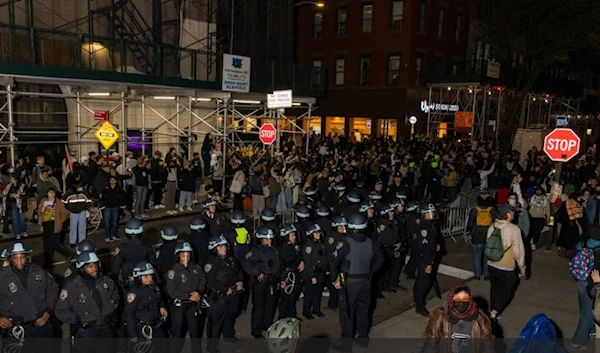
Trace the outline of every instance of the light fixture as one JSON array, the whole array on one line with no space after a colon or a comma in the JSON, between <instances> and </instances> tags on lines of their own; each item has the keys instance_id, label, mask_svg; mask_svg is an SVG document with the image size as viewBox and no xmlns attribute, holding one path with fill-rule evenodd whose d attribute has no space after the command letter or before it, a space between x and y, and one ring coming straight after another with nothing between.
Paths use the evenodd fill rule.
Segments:
<instances>
[{"instance_id":1,"label":"light fixture","mask_svg":"<svg viewBox=\"0 0 600 353\"><path fill-rule=\"evenodd\" d=\"M233 100L234 103L245 104L261 104L261 101L247 100Z\"/></svg>"},{"instance_id":2,"label":"light fixture","mask_svg":"<svg viewBox=\"0 0 600 353\"><path fill-rule=\"evenodd\" d=\"M469 93L472 93L474 91L471 89L469 89Z\"/></svg>"},{"instance_id":3,"label":"light fixture","mask_svg":"<svg viewBox=\"0 0 600 353\"><path fill-rule=\"evenodd\" d=\"M192 102L193 101L210 102L211 100L211 98L206 98L200 97L198 98L191 98Z\"/></svg>"},{"instance_id":4,"label":"light fixture","mask_svg":"<svg viewBox=\"0 0 600 353\"><path fill-rule=\"evenodd\" d=\"M448 87L447 90L450 91L451 89L451 87Z\"/></svg>"},{"instance_id":5,"label":"light fixture","mask_svg":"<svg viewBox=\"0 0 600 353\"><path fill-rule=\"evenodd\" d=\"M299 103L295 102L291 104L294 106L301 106L302 103Z\"/></svg>"},{"instance_id":6,"label":"light fixture","mask_svg":"<svg viewBox=\"0 0 600 353\"><path fill-rule=\"evenodd\" d=\"M531 99L534 101L536 101L536 98L534 97Z\"/></svg>"},{"instance_id":7,"label":"light fixture","mask_svg":"<svg viewBox=\"0 0 600 353\"><path fill-rule=\"evenodd\" d=\"M174 100L177 98L174 96L154 96L153 99L158 100Z\"/></svg>"},{"instance_id":8,"label":"light fixture","mask_svg":"<svg viewBox=\"0 0 600 353\"><path fill-rule=\"evenodd\" d=\"M111 95L111 93L107 92L89 92L88 95L89 96L106 97Z\"/></svg>"},{"instance_id":9,"label":"light fixture","mask_svg":"<svg viewBox=\"0 0 600 353\"><path fill-rule=\"evenodd\" d=\"M586 135L591 135L592 133L592 129L587 129L586 133L588 134Z\"/></svg>"},{"instance_id":10,"label":"light fixture","mask_svg":"<svg viewBox=\"0 0 600 353\"><path fill-rule=\"evenodd\" d=\"M315 6L319 8L321 8L325 7L325 4L323 2L307 1L302 1L297 3L293 6L299 7L297 6L307 5L311 5Z\"/></svg>"},{"instance_id":11,"label":"light fixture","mask_svg":"<svg viewBox=\"0 0 600 353\"><path fill-rule=\"evenodd\" d=\"M491 91L488 91L488 95L491 95L492 94Z\"/></svg>"}]
</instances>

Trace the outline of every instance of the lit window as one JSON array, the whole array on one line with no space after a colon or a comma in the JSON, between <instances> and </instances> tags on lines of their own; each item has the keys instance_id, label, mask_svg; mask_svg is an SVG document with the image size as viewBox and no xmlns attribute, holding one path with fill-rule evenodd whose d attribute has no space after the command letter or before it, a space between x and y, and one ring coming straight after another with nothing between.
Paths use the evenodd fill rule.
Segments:
<instances>
[{"instance_id":1,"label":"lit window","mask_svg":"<svg viewBox=\"0 0 600 353\"><path fill-rule=\"evenodd\" d=\"M420 5L419 18L419 32L423 33L426 32L426 19L427 5L426 1L422 1Z\"/></svg>"},{"instance_id":2,"label":"lit window","mask_svg":"<svg viewBox=\"0 0 600 353\"><path fill-rule=\"evenodd\" d=\"M314 15L314 37L317 38L322 38L323 20L323 13L321 12L316 12Z\"/></svg>"},{"instance_id":3,"label":"lit window","mask_svg":"<svg viewBox=\"0 0 600 353\"><path fill-rule=\"evenodd\" d=\"M313 84L316 85L321 85L322 83L322 63L321 59L314 59L312 64L313 68Z\"/></svg>"},{"instance_id":4,"label":"lit window","mask_svg":"<svg viewBox=\"0 0 600 353\"><path fill-rule=\"evenodd\" d=\"M345 60L343 59L336 59L335 64L335 84L338 85L343 85L344 83L345 64Z\"/></svg>"},{"instance_id":5,"label":"lit window","mask_svg":"<svg viewBox=\"0 0 600 353\"><path fill-rule=\"evenodd\" d=\"M437 36L441 38L442 37L443 37L444 32L445 16L446 10L442 8L439 13L438 30Z\"/></svg>"},{"instance_id":6,"label":"lit window","mask_svg":"<svg viewBox=\"0 0 600 353\"><path fill-rule=\"evenodd\" d=\"M397 84L399 81L400 55L392 55L388 57L388 84Z\"/></svg>"},{"instance_id":7,"label":"lit window","mask_svg":"<svg viewBox=\"0 0 600 353\"><path fill-rule=\"evenodd\" d=\"M337 29L336 31L338 36L345 36L347 33L347 11L346 7L342 7L337 10Z\"/></svg>"},{"instance_id":8,"label":"lit window","mask_svg":"<svg viewBox=\"0 0 600 353\"><path fill-rule=\"evenodd\" d=\"M391 19L390 30L394 31L398 31L402 30L403 26L403 19L404 1L402 0L397 0L392 2L392 10Z\"/></svg>"},{"instance_id":9,"label":"lit window","mask_svg":"<svg viewBox=\"0 0 600 353\"><path fill-rule=\"evenodd\" d=\"M371 4L366 4L362 6L362 33L371 33L372 31L373 19L373 5Z\"/></svg>"},{"instance_id":10,"label":"lit window","mask_svg":"<svg viewBox=\"0 0 600 353\"><path fill-rule=\"evenodd\" d=\"M360 85L367 85L369 84L370 72L370 58L368 57L361 57L360 60L359 77L359 81Z\"/></svg>"}]
</instances>

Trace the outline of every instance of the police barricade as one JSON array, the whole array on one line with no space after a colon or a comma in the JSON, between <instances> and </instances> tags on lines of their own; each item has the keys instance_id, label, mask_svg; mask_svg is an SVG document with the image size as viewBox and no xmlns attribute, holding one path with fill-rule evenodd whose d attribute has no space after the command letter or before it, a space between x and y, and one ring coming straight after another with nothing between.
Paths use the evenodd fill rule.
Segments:
<instances>
[{"instance_id":1,"label":"police barricade","mask_svg":"<svg viewBox=\"0 0 600 353\"><path fill-rule=\"evenodd\" d=\"M439 218L441 219L441 228L440 230L443 237L451 237L454 242L458 242L464 240L467 244L471 244L471 240L467 232L467 227L469 214L472 207L452 207L450 208L442 209L439 214Z\"/></svg>"},{"instance_id":2,"label":"police barricade","mask_svg":"<svg viewBox=\"0 0 600 353\"><path fill-rule=\"evenodd\" d=\"M295 210L293 209L289 209L287 210L282 212L278 212L276 220L279 226L280 227L281 227L286 224L293 223L295 223L296 220L295 215ZM255 230L260 226L261 222L260 214L255 216L249 216L252 220L253 229Z\"/></svg>"},{"instance_id":3,"label":"police barricade","mask_svg":"<svg viewBox=\"0 0 600 353\"><path fill-rule=\"evenodd\" d=\"M455 199L449 204L451 208L463 207L472 208L477 205L477 198L482 195L486 194L492 196L490 197L495 197L495 189L483 189L475 188L477 189L472 189L468 191L459 193Z\"/></svg>"}]
</instances>

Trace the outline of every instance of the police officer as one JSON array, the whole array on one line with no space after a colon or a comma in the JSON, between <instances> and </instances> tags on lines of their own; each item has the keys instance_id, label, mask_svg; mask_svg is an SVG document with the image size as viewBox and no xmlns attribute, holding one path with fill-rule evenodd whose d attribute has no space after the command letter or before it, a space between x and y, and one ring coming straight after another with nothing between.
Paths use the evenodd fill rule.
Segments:
<instances>
[{"instance_id":1,"label":"police officer","mask_svg":"<svg viewBox=\"0 0 600 353\"><path fill-rule=\"evenodd\" d=\"M306 205L302 204L297 204L295 207L295 212L297 221L294 225L297 230L297 235L299 243L302 244L306 237L307 227L313 223L310 220L310 211Z\"/></svg>"},{"instance_id":2,"label":"police officer","mask_svg":"<svg viewBox=\"0 0 600 353\"><path fill-rule=\"evenodd\" d=\"M177 242L178 235L178 231L173 225L169 225L162 226L160 235L163 241L163 243L157 252L156 266L160 277L158 278L164 278L169 269L171 269L177 261L175 254L175 250Z\"/></svg>"},{"instance_id":3,"label":"police officer","mask_svg":"<svg viewBox=\"0 0 600 353\"><path fill-rule=\"evenodd\" d=\"M160 289L154 280L155 270L151 263L145 261L136 264L133 270L134 283L126 297L126 302L124 313L126 317L128 336L133 347L133 351L143 353L148 351L153 343L155 352L165 352L167 347L165 338L165 334L161 326L165 321L168 314L165 303ZM154 342L153 339L159 339Z\"/></svg>"},{"instance_id":4,"label":"police officer","mask_svg":"<svg viewBox=\"0 0 600 353\"><path fill-rule=\"evenodd\" d=\"M356 181L356 187L355 191L357 191L360 196L360 198L361 200L369 198L368 197L368 193L365 187L365 179L363 178L358 178Z\"/></svg>"},{"instance_id":5,"label":"police officer","mask_svg":"<svg viewBox=\"0 0 600 353\"><path fill-rule=\"evenodd\" d=\"M8 249L3 249L1 253L0 254L0 270L7 268L10 264L9 260Z\"/></svg>"},{"instance_id":6,"label":"police officer","mask_svg":"<svg viewBox=\"0 0 600 353\"><path fill-rule=\"evenodd\" d=\"M342 245L347 231L347 220L341 216L334 216L331 225L334 230L331 235L326 238L326 247L329 264L333 264L333 255L337 248ZM333 286L332 282L326 279L325 284L329 291L328 308L334 311L338 309L339 294L339 290Z\"/></svg>"},{"instance_id":7,"label":"police officer","mask_svg":"<svg viewBox=\"0 0 600 353\"><path fill-rule=\"evenodd\" d=\"M404 200L399 198L394 198L390 204L395 210L394 214L394 218L396 222L398 228L398 232L400 241L399 260L398 278L392 278L390 288L396 290L407 290L400 285L400 279L399 277L403 267L406 262L406 257L408 249L407 234L407 222L405 217L404 206Z\"/></svg>"},{"instance_id":8,"label":"police officer","mask_svg":"<svg viewBox=\"0 0 600 353\"><path fill-rule=\"evenodd\" d=\"M208 244L211 236L208 230L207 223L203 217L204 216L194 216L190 221L189 227L191 232L190 235L189 242L192 247L194 251L194 257L193 257L198 264L203 265L207 260L209 256Z\"/></svg>"},{"instance_id":9,"label":"police officer","mask_svg":"<svg viewBox=\"0 0 600 353\"><path fill-rule=\"evenodd\" d=\"M377 241L382 248L385 262L378 274L382 274L378 280L378 294L380 291L396 293L397 284L400 268L400 250L401 244L399 232L397 224L395 220L394 208L390 204L382 203L380 206L380 217L377 223Z\"/></svg>"},{"instance_id":10,"label":"police officer","mask_svg":"<svg viewBox=\"0 0 600 353\"><path fill-rule=\"evenodd\" d=\"M346 190L346 186L341 183L334 183L332 187L335 193L335 197L329 202L332 202L332 206L334 215L343 215L345 209L347 204Z\"/></svg>"},{"instance_id":11,"label":"police officer","mask_svg":"<svg viewBox=\"0 0 600 353\"><path fill-rule=\"evenodd\" d=\"M76 249L76 255L80 255L83 252L96 252L96 247L94 243L90 240L89 239L85 239L83 240L77 244ZM64 273L64 277L65 279L70 277L71 275L77 271L76 262L69 264L69 268L66 269Z\"/></svg>"},{"instance_id":12,"label":"police officer","mask_svg":"<svg viewBox=\"0 0 600 353\"><path fill-rule=\"evenodd\" d=\"M229 227L229 224L221 214L217 213L217 202L211 198L207 198L202 202L202 206L205 211L202 216L207 224L207 229L210 234L222 235Z\"/></svg>"},{"instance_id":13,"label":"police officer","mask_svg":"<svg viewBox=\"0 0 600 353\"><path fill-rule=\"evenodd\" d=\"M319 205L316 211L316 216L315 223L319 225L322 230L323 234L322 233L323 238L327 237L333 232L331 224L331 220L329 217L329 212L330 214L329 208L325 205Z\"/></svg>"},{"instance_id":14,"label":"police officer","mask_svg":"<svg viewBox=\"0 0 600 353\"><path fill-rule=\"evenodd\" d=\"M409 249L410 258L405 270L408 279L416 279L415 273L417 268L418 259L417 254L418 244L417 240L419 235L419 229L421 221L422 221L418 211L418 201L409 201L406 205L405 210L406 228L407 236L406 236Z\"/></svg>"},{"instance_id":15,"label":"police officer","mask_svg":"<svg viewBox=\"0 0 600 353\"><path fill-rule=\"evenodd\" d=\"M256 232L256 238L259 243L252 247L250 252L247 253L242 265L244 269L252 278L252 296L253 302L251 324L251 333L254 338L262 338L262 331L268 329L272 323L277 304L277 286L279 283L280 260L278 252L272 245L274 235L271 229L265 226L259 226Z\"/></svg>"},{"instance_id":16,"label":"police officer","mask_svg":"<svg viewBox=\"0 0 600 353\"><path fill-rule=\"evenodd\" d=\"M233 255L239 264L244 260L246 255L251 250L251 239L250 234L245 227L246 220L244 212L240 210L237 210L232 213L230 221L233 227L233 228L226 231L224 235L227 241L231 244L233 244ZM245 313L248 305L250 294L249 287L250 289L250 278L246 273L242 271L244 278L243 282L245 290L239 293L239 304L238 313Z\"/></svg>"},{"instance_id":17,"label":"police officer","mask_svg":"<svg viewBox=\"0 0 600 353\"><path fill-rule=\"evenodd\" d=\"M325 276L328 271L328 267L327 252L322 238L321 227L314 223L307 227L307 240L304 244L303 249L303 254L305 265L305 271L303 272L304 286L305 287L303 303L303 315L306 319L310 320L314 319L313 315L323 318L324 314L321 311L320 306Z\"/></svg>"},{"instance_id":18,"label":"police officer","mask_svg":"<svg viewBox=\"0 0 600 353\"><path fill-rule=\"evenodd\" d=\"M417 276L413 293L416 306L416 313L426 317L430 315L425 306L425 299L432 280L431 276L436 254L436 243L437 233L433 224L434 214L436 210L435 205L430 203L424 206L421 210L423 220L419 225L419 229L417 237Z\"/></svg>"},{"instance_id":19,"label":"police officer","mask_svg":"<svg viewBox=\"0 0 600 353\"><path fill-rule=\"evenodd\" d=\"M204 267L207 278L207 286L209 290L209 297L210 309L208 337L209 337L208 350L211 353L219 353L218 346L219 339L222 333L225 341L236 342L234 331L234 321L237 314L238 308L239 293L243 290L243 274L238 262L232 255L228 254L228 243L224 236L213 235L209 242L208 248L212 253Z\"/></svg>"},{"instance_id":20,"label":"police officer","mask_svg":"<svg viewBox=\"0 0 600 353\"><path fill-rule=\"evenodd\" d=\"M326 195L318 195L316 186L308 186L303 190L304 196L305 194L306 203L311 205L314 204L319 201L323 201L323 200Z\"/></svg>"},{"instance_id":21,"label":"police officer","mask_svg":"<svg viewBox=\"0 0 600 353\"><path fill-rule=\"evenodd\" d=\"M368 236L370 236L375 233L376 226L375 219L376 221L375 206L371 201L367 200L366 201L362 201L360 205L359 212L367 217L367 228L366 232Z\"/></svg>"},{"instance_id":22,"label":"police officer","mask_svg":"<svg viewBox=\"0 0 600 353\"><path fill-rule=\"evenodd\" d=\"M375 205L382 201L383 197L383 196L381 192L382 191L374 190L369 193L369 198L371 202Z\"/></svg>"},{"instance_id":23,"label":"police officer","mask_svg":"<svg viewBox=\"0 0 600 353\"><path fill-rule=\"evenodd\" d=\"M189 332L191 340L192 353L201 353L201 344L202 330L204 319L200 311L200 307L202 299L206 286L206 276L204 270L197 264L192 261L193 250L189 242L181 242L176 245L175 253L177 256L177 263L167 273L167 292L171 301L170 311L172 324L172 343L169 348L169 353L179 353L183 345L183 339L186 334L186 327Z\"/></svg>"},{"instance_id":24,"label":"police officer","mask_svg":"<svg viewBox=\"0 0 600 353\"><path fill-rule=\"evenodd\" d=\"M40 266L31 262L32 251L26 243L16 242L9 247L7 254L10 265L0 272L0 329L9 330L5 346L15 339L19 340L25 338L51 338L53 332L50 320L50 315L54 310L58 294L58 287L49 273Z\"/></svg>"},{"instance_id":25,"label":"police officer","mask_svg":"<svg viewBox=\"0 0 600 353\"><path fill-rule=\"evenodd\" d=\"M280 234L280 230L279 226L275 223L276 217L276 213L270 208L264 208L261 212L261 224L266 226L270 229L272 230L273 234Z\"/></svg>"},{"instance_id":26,"label":"police officer","mask_svg":"<svg viewBox=\"0 0 600 353\"><path fill-rule=\"evenodd\" d=\"M115 313L120 301L118 288L110 278L102 273L99 265L100 261L95 252L83 252L77 256L76 264L77 270L64 285L55 308L56 317L61 321L71 326L71 335L74 339L75 352L87 352L110 351L110 340L106 341L108 345L98 345L98 341L89 339L106 338L114 338Z\"/></svg>"},{"instance_id":27,"label":"police officer","mask_svg":"<svg viewBox=\"0 0 600 353\"><path fill-rule=\"evenodd\" d=\"M279 306L279 319L288 318L293 318L297 317L296 304L302 289L302 280L300 276L301 272L304 271L304 263L301 248L297 241L296 228L291 224L287 224L282 227L280 234L282 240L278 250L281 259L282 275L280 282L280 286L282 291Z\"/></svg>"},{"instance_id":28,"label":"police officer","mask_svg":"<svg viewBox=\"0 0 600 353\"><path fill-rule=\"evenodd\" d=\"M128 240L116 247L113 254L112 271L126 291L133 282L133 267L138 263L144 261L155 263L155 253L149 245L142 242L141 238L144 231L142 221L136 218L132 218L126 223L125 232Z\"/></svg>"},{"instance_id":29,"label":"police officer","mask_svg":"<svg viewBox=\"0 0 600 353\"><path fill-rule=\"evenodd\" d=\"M347 215L351 214L358 213L360 208L360 204L362 197L359 192L360 191L354 190L352 190L346 195L347 199L347 205L345 209L343 211L343 215Z\"/></svg>"},{"instance_id":30,"label":"police officer","mask_svg":"<svg viewBox=\"0 0 600 353\"><path fill-rule=\"evenodd\" d=\"M366 235L368 219L362 214L354 214L347 218L349 232L344 239L343 243L337 245L333 255L334 261L331 267L331 279L335 287L340 290L339 312L342 331L342 343L335 349L347 351L351 350L355 327L359 334L358 344L364 346L368 345L369 317L369 309L371 301L371 277L380 268L384 260L378 245Z\"/></svg>"}]
</instances>

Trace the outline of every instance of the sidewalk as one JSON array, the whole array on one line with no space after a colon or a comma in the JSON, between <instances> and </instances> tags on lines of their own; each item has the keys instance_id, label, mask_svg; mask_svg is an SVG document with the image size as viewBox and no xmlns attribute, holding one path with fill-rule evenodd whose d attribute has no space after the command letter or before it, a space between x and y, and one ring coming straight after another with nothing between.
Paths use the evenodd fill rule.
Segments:
<instances>
[{"instance_id":1,"label":"sidewalk","mask_svg":"<svg viewBox=\"0 0 600 353\"><path fill-rule=\"evenodd\" d=\"M534 314L544 313L556 323L564 338L571 338L574 332L579 318L579 311L576 284L567 271L569 263L565 260L557 257L556 252L546 253L541 250L537 250L533 254L532 276L530 280L522 280L519 285L513 301L504 313L499 323L505 338L515 338ZM370 334L371 338L414 338L421 337L428 322L428 319L416 314L414 308L372 327ZM472 290L474 296L479 298L488 305L490 286L489 282L472 280L467 283ZM442 307L444 302L447 298L447 292L442 294L443 301L437 298L429 300L427 308L431 312L438 307Z\"/></svg>"}]
</instances>

